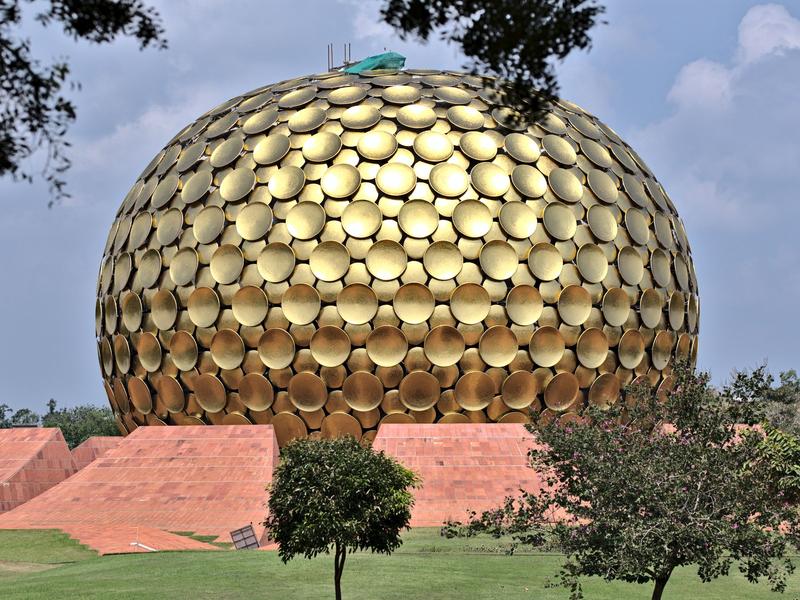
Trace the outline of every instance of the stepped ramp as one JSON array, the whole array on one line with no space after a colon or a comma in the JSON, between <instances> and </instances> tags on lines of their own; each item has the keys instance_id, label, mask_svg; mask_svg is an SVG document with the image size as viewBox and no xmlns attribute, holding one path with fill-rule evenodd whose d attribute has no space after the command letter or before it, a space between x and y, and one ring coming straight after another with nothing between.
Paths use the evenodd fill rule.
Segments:
<instances>
[{"instance_id":1,"label":"stepped ramp","mask_svg":"<svg viewBox=\"0 0 800 600\"><path fill-rule=\"evenodd\" d=\"M77 470L81 470L96 459L104 455L107 451L117 447L124 438L120 436L94 436L87 439L71 451Z\"/></svg>"}]
</instances>

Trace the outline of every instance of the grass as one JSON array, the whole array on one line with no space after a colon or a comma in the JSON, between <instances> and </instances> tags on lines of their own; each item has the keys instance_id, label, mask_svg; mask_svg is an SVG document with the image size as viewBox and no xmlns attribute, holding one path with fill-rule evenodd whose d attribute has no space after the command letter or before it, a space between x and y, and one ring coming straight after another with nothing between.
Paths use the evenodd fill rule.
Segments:
<instances>
[{"instance_id":1,"label":"grass","mask_svg":"<svg viewBox=\"0 0 800 600\"><path fill-rule=\"evenodd\" d=\"M332 559L324 556L310 561L297 558L284 566L275 552L177 552L100 557L63 535L50 531L0 531L0 597L5 600L72 599L189 599L196 600L254 598L289 600L329 600L332 596ZM504 555L504 542L490 539L448 540L439 537L437 530L414 530L406 534L404 544L392 557L357 554L347 558L343 583L345 600L408 600L418 598L433 600L465 599L474 600L564 600L569 596L564 589L544 587L560 567L561 556L549 554ZM669 599L702 598L706 600L763 600L793 599L800 596L800 575L793 576L786 594L773 594L766 585L750 585L738 574L703 585L691 569L681 569L672 577L664 596ZM629 600L650 598L650 587L622 584L591 580L584 585L587 600Z\"/></svg>"}]
</instances>

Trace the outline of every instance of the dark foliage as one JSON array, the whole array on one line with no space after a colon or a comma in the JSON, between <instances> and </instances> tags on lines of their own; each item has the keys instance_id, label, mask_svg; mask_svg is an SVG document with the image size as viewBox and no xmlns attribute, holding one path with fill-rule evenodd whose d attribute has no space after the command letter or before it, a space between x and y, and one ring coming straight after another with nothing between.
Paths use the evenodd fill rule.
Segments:
<instances>
[{"instance_id":1,"label":"dark foliage","mask_svg":"<svg viewBox=\"0 0 800 600\"><path fill-rule=\"evenodd\" d=\"M541 116L547 98L556 96L558 89L554 62L564 59L573 49L588 49L591 41L588 33L605 9L594 0L385 0L381 12L383 19L397 31L402 39L412 36L426 42L432 33L438 33L442 39L458 45L470 62L463 66L473 74L499 77L506 82L502 100L521 114L521 118L533 122ZM488 80L487 85L496 85Z\"/></svg>"},{"instance_id":2,"label":"dark foliage","mask_svg":"<svg viewBox=\"0 0 800 600\"><path fill-rule=\"evenodd\" d=\"M305 439L295 441L282 449L280 465L275 470L269 492L269 514L264 524L279 547L279 554L285 563L297 555L309 558L334 550L334 581L337 600L341 599L341 576L347 554L357 550L389 554L401 545L400 532L408 526L413 498L410 490L417 484L416 476L389 456L362 446L352 437L319 440Z\"/></svg>"},{"instance_id":3,"label":"dark foliage","mask_svg":"<svg viewBox=\"0 0 800 600\"><path fill-rule=\"evenodd\" d=\"M68 195L65 188L64 174L70 168L70 161L66 153L69 143L64 137L69 126L76 117L75 105L65 95L65 87L78 87L68 81L70 70L66 59L61 59L51 64L43 64L33 55L30 41L21 32L26 5L34 4L33 0L0 0L0 176L8 175L17 180L32 181L34 174L24 164L37 150L43 149L46 155L40 176L48 183L51 193L50 205ZM121 35L135 38L142 48L153 45L164 48L166 44L158 12L140 0L47 0L33 18L43 26L60 25L67 36L99 44L111 42Z\"/></svg>"},{"instance_id":4,"label":"dark foliage","mask_svg":"<svg viewBox=\"0 0 800 600\"><path fill-rule=\"evenodd\" d=\"M72 408L56 410L54 405L50 412L42 416L42 426L47 427L59 427L70 449L74 448L90 437L95 436L118 436L120 433L112 412L109 408L90 405L81 405Z\"/></svg>"},{"instance_id":5,"label":"dark foliage","mask_svg":"<svg viewBox=\"0 0 800 600\"><path fill-rule=\"evenodd\" d=\"M763 417L763 407L770 388L763 368L748 374L737 373L733 382L718 393L710 386L706 375L678 366L674 391L663 400L648 386L629 389L629 398L635 398L635 405L590 410L588 421L562 426L553 423L538 428L537 435L547 449L531 452L532 466L545 476L546 488L540 495L527 495L474 519L461 534L512 532L522 542L554 536L567 558L561 572L561 583L571 589L573 599L582 597L579 577L596 576L609 580L654 584L653 599L659 599L675 567L695 564L702 582L728 574L734 565L752 582L765 577L776 590L784 590L786 574L794 569L785 555L798 521L789 486L780 484L780 478L763 458L764 432L759 428L742 428L743 424L758 423Z\"/></svg>"}]
</instances>

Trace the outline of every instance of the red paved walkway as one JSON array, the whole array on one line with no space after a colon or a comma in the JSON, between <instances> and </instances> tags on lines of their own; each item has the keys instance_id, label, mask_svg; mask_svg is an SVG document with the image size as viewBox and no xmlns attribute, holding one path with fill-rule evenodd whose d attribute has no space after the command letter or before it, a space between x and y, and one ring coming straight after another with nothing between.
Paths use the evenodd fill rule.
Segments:
<instances>
[{"instance_id":1,"label":"red paved walkway","mask_svg":"<svg viewBox=\"0 0 800 600\"><path fill-rule=\"evenodd\" d=\"M402 464L418 473L422 477L423 487L415 492L415 504L412 514L411 526L439 526L449 519L465 520L468 510L482 511L500 506L506 497L518 495L520 489L537 492L541 487L541 479L528 466L527 451L535 445L531 434L520 424L417 424L413 425L385 424L379 428L373 447L397 458Z\"/></svg>"},{"instance_id":2,"label":"red paved walkway","mask_svg":"<svg viewBox=\"0 0 800 600\"><path fill-rule=\"evenodd\" d=\"M259 536L264 530L258 523L265 517L266 492L264 488L271 481L272 471L277 462L278 450L273 428L268 425L245 426L163 427L141 427L122 440L120 444L59 485L12 511L0 516L0 528L56 528L64 530L102 553L123 547L131 542L131 526L147 527L167 531L190 531L198 534L220 536L222 541L230 541L228 531L253 523Z\"/></svg>"},{"instance_id":3,"label":"red paved walkway","mask_svg":"<svg viewBox=\"0 0 800 600\"><path fill-rule=\"evenodd\" d=\"M97 458L103 455L109 450L117 447L124 438L120 436L94 436L89 438L71 451L77 469L81 470Z\"/></svg>"},{"instance_id":4,"label":"red paved walkway","mask_svg":"<svg viewBox=\"0 0 800 600\"><path fill-rule=\"evenodd\" d=\"M67 445L59 429L51 428L18 428L14 429L0 429L0 513L11 510L44 492L73 474L76 468Z\"/></svg>"}]
</instances>

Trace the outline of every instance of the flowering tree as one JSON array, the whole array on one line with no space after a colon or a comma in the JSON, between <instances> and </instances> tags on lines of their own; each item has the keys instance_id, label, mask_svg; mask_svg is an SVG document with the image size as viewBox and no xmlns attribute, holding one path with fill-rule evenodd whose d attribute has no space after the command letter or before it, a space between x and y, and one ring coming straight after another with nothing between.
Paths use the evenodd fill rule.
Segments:
<instances>
[{"instance_id":1,"label":"flowering tree","mask_svg":"<svg viewBox=\"0 0 800 600\"><path fill-rule=\"evenodd\" d=\"M794 568L786 556L788 534L796 528L796 514L791 502L760 459L763 435L759 429L743 429L740 425L757 422L768 386L763 368L749 374L737 374L732 384L717 394L709 384L708 376L679 365L675 370L676 384L673 392L661 398L647 385L628 390L628 406L616 405L607 410L591 409L585 422L563 426L552 423L535 430L546 449L531 452L532 466L545 476L546 489L538 495L527 494L471 521L465 532L513 533L521 541L539 541L551 533L567 557L560 574L562 584L571 590L571 599L582 598L580 576L598 576L608 580L653 584L653 600L660 599L675 568L694 564L703 583L728 573L734 564L753 583L765 577L776 590L784 590L786 574ZM562 515L554 525L547 523L555 511Z\"/></svg>"}]
</instances>

